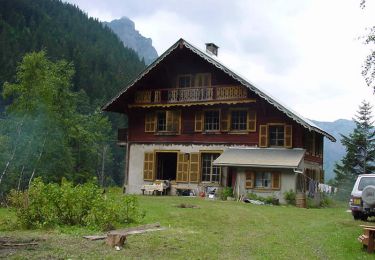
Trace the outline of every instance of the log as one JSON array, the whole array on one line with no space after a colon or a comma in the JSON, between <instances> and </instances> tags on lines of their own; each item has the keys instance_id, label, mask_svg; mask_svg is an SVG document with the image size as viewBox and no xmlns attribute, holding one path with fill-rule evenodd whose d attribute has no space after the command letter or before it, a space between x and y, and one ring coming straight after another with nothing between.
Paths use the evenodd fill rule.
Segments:
<instances>
[{"instance_id":1,"label":"log","mask_svg":"<svg viewBox=\"0 0 375 260\"><path fill-rule=\"evenodd\" d=\"M115 247L115 246L119 247L123 247L124 244L126 240L126 235L122 234L109 234L111 233L107 234L107 238L106 241L107 245L112 246L110 247Z\"/></svg>"}]
</instances>

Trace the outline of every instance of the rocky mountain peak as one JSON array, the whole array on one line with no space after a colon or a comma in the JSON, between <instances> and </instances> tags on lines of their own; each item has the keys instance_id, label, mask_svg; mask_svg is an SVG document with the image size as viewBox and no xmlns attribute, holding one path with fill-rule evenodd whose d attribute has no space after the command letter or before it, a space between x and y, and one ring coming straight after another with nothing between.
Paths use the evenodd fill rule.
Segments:
<instances>
[{"instance_id":1,"label":"rocky mountain peak","mask_svg":"<svg viewBox=\"0 0 375 260\"><path fill-rule=\"evenodd\" d=\"M141 35L140 32L135 29L135 23L127 17L122 17L122 18L114 20L110 22L105 22L103 23L112 29L114 33L118 36L125 46L132 49L136 51L136 52L140 58L145 60L146 65L148 65L154 61L158 56L158 55L155 49L152 45L152 38L147 38Z\"/></svg>"}]
</instances>

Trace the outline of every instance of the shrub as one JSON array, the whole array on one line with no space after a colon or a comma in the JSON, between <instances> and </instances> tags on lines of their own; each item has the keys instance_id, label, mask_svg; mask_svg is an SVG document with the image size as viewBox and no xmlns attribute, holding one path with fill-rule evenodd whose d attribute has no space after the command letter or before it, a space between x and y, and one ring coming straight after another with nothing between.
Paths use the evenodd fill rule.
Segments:
<instances>
[{"instance_id":1,"label":"shrub","mask_svg":"<svg viewBox=\"0 0 375 260\"><path fill-rule=\"evenodd\" d=\"M254 193L247 193L247 198L251 200L256 200L264 202L266 204L279 205L279 201L275 196L271 196L265 197L259 196Z\"/></svg>"},{"instance_id":2,"label":"shrub","mask_svg":"<svg viewBox=\"0 0 375 260\"><path fill-rule=\"evenodd\" d=\"M219 197L223 200L227 200L227 197L232 197L233 195L233 189L230 187L226 187L222 188L219 192Z\"/></svg>"},{"instance_id":3,"label":"shrub","mask_svg":"<svg viewBox=\"0 0 375 260\"><path fill-rule=\"evenodd\" d=\"M9 200L12 207L16 209L16 215L19 223L26 228L40 228L66 225L71 226L77 225L103 229L110 229L116 224L127 224L137 222L145 215L139 211L137 198L133 196L121 195L120 199L111 198L107 198L102 194L102 190L95 184L90 182L82 185L73 186L71 182L63 180L61 185L55 184L44 184L41 179L36 178L33 182L29 190L24 192L12 191L9 196Z\"/></svg>"},{"instance_id":4,"label":"shrub","mask_svg":"<svg viewBox=\"0 0 375 260\"><path fill-rule=\"evenodd\" d=\"M284 193L284 198L287 203L287 204L292 205L296 205L296 194L293 190L289 190Z\"/></svg>"}]
</instances>

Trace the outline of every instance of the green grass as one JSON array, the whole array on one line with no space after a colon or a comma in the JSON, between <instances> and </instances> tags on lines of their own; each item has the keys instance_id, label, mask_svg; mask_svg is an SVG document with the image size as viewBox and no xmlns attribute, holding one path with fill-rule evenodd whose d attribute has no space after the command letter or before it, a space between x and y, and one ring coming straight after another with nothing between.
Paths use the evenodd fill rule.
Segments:
<instances>
[{"instance_id":1,"label":"green grass","mask_svg":"<svg viewBox=\"0 0 375 260\"><path fill-rule=\"evenodd\" d=\"M0 257L14 258L18 259L27 258L71 258L100 259L104 258L115 259L120 258L135 259L167 259L171 258L182 259L368 259L375 257L363 251L360 243L356 240L362 231L359 226L361 222L354 221L344 207L320 209L302 209L284 206L263 206L227 201L209 201L196 198L155 196L139 196L140 206L147 212L143 223L151 223L160 222L167 230L128 236L125 247L122 251L117 251L105 245L104 241L88 241L80 237L84 235L98 233L84 228L61 228L47 231L35 230L7 230L3 219L8 217L12 214L7 209L0 209L0 237L6 237L16 239L41 239L38 246L34 247L4 250L0 246ZM199 208L180 208L176 206L182 203L197 205Z\"/></svg>"}]
</instances>

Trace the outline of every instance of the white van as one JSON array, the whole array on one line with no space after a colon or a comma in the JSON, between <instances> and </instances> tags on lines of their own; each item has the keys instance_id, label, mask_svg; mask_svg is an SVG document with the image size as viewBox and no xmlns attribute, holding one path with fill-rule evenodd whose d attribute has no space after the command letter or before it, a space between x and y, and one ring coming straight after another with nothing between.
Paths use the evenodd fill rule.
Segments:
<instances>
[{"instance_id":1,"label":"white van","mask_svg":"<svg viewBox=\"0 0 375 260\"><path fill-rule=\"evenodd\" d=\"M356 221L360 219L365 221L368 217L375 216L375 174L362 174L364 175L359 175L355 183L352 191L350 200L349 205L353 216Z\"/></svg>"}]
</instances>

